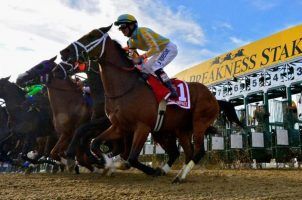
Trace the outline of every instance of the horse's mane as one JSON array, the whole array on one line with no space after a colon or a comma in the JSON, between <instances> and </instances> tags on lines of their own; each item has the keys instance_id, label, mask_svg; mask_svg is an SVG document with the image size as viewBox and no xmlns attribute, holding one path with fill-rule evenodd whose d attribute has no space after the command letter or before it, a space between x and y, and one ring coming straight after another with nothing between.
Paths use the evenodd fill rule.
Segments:
<instances>
[{"instance_id":1,"label":"horse's mane","mask_svg":"<svg viewBox=\"0 0 302 200\"><path fill-rule=\"evenodd\" d=\"M128 55L124 49L122 47L120 43L119 43L115 40L113 40L114 43L119 52L119 53L123 60L127 63L127 67L131 67L133 66L133 62L129 59Z\"/></svg>"},{"instance_id":2,"label":"horse's mane","mask_svg":"<svg viewBox=\"0 0 302 200\"><path fill-rule=\"evenodd\" d=\"M8 84L12 86L11 87L15 89L15 91L19 92L17 93L20 94L23 98L26 93L22 88L15 83L7 81L10 83Z\"/></svg>"},{"instance_id":3,"label":"horse's mane","mask_svg":"<svg viewBox=\"0 0 302 200\"><path fill-rule=\"evenodd\" d=\"M115 40L113 40L114 43L117 49L118 50L121 57L126 64L127 65L125 66L130 68L134 66L133 62L132 61L129 57L130 56L126 53L125 49L122 48L121 44L120 44ZM135 69L131 72L133 72L139 75L140 77L141 75L141 73L138 68L133 68Z\"/></svg>"},{"instance_id":4,"label":"horse's mane","mask_svg":"<svg viewBox=\"0 0 302 200\"><path fill-rule=\"evenodd\" d=\"M7 120L8 114L6 108L7 107L0 106L0 122L4 121L5 123ZM4 125L5 124L1 124L0 126Z\"/></svg>"},{"instance_id":5,"label":"horse's mane","mask_svg":"<svg viewBox=\"0 0 302 200\"><path fill-rule=\"evenodd\" d=\"M5 106L0 106L0 112L3 113L7 113L6 108Z\"/></svg>"}]
</instances>

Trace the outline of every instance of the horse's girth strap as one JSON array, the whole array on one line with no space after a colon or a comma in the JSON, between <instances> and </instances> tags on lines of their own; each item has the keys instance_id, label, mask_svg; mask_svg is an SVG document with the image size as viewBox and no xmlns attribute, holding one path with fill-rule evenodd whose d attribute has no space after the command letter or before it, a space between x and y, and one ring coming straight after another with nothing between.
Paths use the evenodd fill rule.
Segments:
<instances>
[{"instance_id":1,"label":"horse's girth strap","mask_svg":"<svg viewBox=\"0 0 302 200\"><path fill-rule=\"evenodd\" d=\"M158 132L160 129L163 123L164 116L166 111L167 102L166 100L162 100L159 104L157 118L154 130L154 132Z\"/></svg>"}]
</instances>

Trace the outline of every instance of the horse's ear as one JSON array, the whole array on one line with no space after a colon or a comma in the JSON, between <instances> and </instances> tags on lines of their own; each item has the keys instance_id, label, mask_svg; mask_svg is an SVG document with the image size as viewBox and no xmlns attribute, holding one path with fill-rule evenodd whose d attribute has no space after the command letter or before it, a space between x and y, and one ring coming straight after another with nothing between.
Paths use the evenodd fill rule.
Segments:
<instances>
[{"instance_id":1,"label":"horse's ear","mask_svg":"<svg viewBox=\"0 0 302 200\"><path fill-rule=\"evenodd\" d=\"M52 62L54 62L56 60L57 56L58 55L55 56L49 60Z\"/></svg>"},{"instance_id":2,"label":"horse's ear","mask_svg":"<svg viewBox=\"0 0 302 200\"><path fill-rule=\"evenodd\" d=\"M105 33L107 33L111 28L113 24L112 24L109 26L100 28L101 31Z\"/></svg>"},{"instance_id":3,"label":"horse's ear","mask_svg":"<svg viewBox=\"0 0 302 200\"><path fill-rule=\"evenodd\" d=\"M4 78L4 80L9 81L9 80L11 76L7 76L9 77Z\"/></svg>"}]
</instances>

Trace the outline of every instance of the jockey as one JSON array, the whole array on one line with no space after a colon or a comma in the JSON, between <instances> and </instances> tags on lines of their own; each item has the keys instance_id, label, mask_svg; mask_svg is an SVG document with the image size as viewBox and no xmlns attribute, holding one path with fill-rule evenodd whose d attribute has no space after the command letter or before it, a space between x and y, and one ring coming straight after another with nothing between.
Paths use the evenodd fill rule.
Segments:
<instances>
[{"instance_id":1,"label":"jockey","mask_svg":"<svg viewBox=\"0 0 302 200\"><path fill-rule=\"evenodd\" d=\"M26 86L25 89L24 89L27 94L25 96L30 103L33 104L34 102L34 95L35 95L43 90L43 85L37 84L36 85Z\"/></svg>"},{"instance_id":2,"label":"jockey","mask_svg":"<svg viewBox=\"0 0 302 200\"><path fill-rule=\"evenodd\" d=\"M76 76L75 81L78 87L82 90L84 99L85 101L88 106L88 107L92 107L93 105L93 100L91 96L91 92L90 87L86 84L80 79L77 77Z\"/></svg>"},{"instance_id":3,"label":"jockey","mask_svg":"<svg viewBox=\"0 0 302 200\"><path fill-rule=\"evenodd\" d=\"M176 56L178 52L175 44L174 44L168 39L158 34L149 28L143 27L138 27L137 21L134 16L128 14L124 14L119 16L116 22L114 22L114 25L119 26L119 30L127 37L130 39L127 42L129 49L139 49L147 52L134 59L133 57L133 63L139 65L143 63L144 59L149 58L147 62L143 64L142 71L148 73L154 73L165 86L170 89L171 93L170 97L174 98L178 97L176 90L172 84L171 81L167 75L162 69L173 60Z\"/></svg>"}]
</instances>

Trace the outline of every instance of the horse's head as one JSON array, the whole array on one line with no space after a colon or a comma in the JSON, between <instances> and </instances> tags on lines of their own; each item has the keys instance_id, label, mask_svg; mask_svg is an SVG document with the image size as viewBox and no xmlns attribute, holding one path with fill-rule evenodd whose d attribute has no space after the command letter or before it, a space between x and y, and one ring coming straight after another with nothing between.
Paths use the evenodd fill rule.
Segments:
<instances>
[{"instance_id":1,"label":"horse's head","mask_svg":"<svg viewBox=\"0 0 302 200\"><path fill-rule=\"evenodd\" d=\"M0 98L2 98L7 88L8 89L12 83L9 81L10 77L11 76L5 78L1 78L0 81Z\"/></svg>"},{"instance_id":2,"label":"horse's head","mask_svg":"<svg viewBox=\"0 0 302 200\"><path fill-rule=\"evenodd\" d=\"M34 84L49 83L52 76L53 77L60 79L66 79L69 72L69 71L73 70L73 69L72 65L68 64L69 63L62 62L58 64L55 62L56 56L48 60L45 60L36 65L29 70L24 73L19 75L17 79L17 84L21 86L22 87L26 86L28 84Z\"/></svg>"},{"instance_id":3,"label":"horse's head","mask_svg":"<svg viewBox=\"0 0 302 200\"><path fill-rule=\"evenodd\" d=\"M36 65L24 73L20 74L17 79L16 83L20 86L23 87L27 85L28 84L37 84L47 80L48 75L57 65L55 62L56 56L49 60L45 60Z\"/></svg>"},{"instance_id":4,"label":"horse's head","mask_svg":"<svg viewBox=\"0 0 302 200\"><path fill-rule=\"evenodd\" d=\"M110 25L110 26L92 30L92 31L82 37L76 41L72 43L64 49L60 51L61 57L62 60L77 66L77 64L86 62L89 60L97 60L102 56L104 52L104 48L108 34L107 32L110 30L112 25Z\"/></svg>"},{"instance_id":5,"label":"horse's head","mask_svg":"<svg viewBox=\"0 0 302 200\"><path fill-rule=\"evenodd\" d=\"M0 101L0 141L4 138L8 136L9 134L9 129L7 125L8 123L8 114L6 108L7 107L1 106L5 103Z\"/></svg>"}]
</instances>

